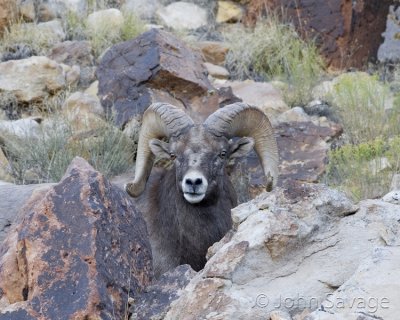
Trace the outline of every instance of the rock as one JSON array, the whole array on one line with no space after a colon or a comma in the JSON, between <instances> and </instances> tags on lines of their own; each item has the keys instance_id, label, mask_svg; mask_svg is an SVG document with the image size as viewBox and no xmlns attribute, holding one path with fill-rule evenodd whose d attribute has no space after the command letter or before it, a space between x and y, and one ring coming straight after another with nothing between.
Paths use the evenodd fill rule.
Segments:
<instances>
[{"instance_id":1,"label":"rock","mask_svg":"<svg viewBox=\"0 0 400 320\"><path fill-rule=\"evenodd\" d=\"M48 95L50 95L60 90L65 89L76 80L76 73L72 78L70 73L74 74L77 71L67 66L60 64L46 57L40 56L34 56L29 58L20 60L13 60L0 63L0 91L5 91L14 94L20 103L28 103L41 100Z\"/></svg>"},{"instance_id":2,"label":"rock","mask_svg":"<svg viewBox=\"0 0 400 320\"><path fill-rule=\"evenodd\" d=\"M43 119L40 117L30 117L32 118L27 118L11 121L4 120L0 120L0 142L2 139L6 141L8 136L14 136L23 139L27 137L37 137L40 132L41 123Z\"/></svg>"},{"instance_id":3,"label":"rock","mask_svg":"<svg viewBox=\"0 0 400 320\"><path fill-rule=\"evenodd\" d=\"M280 163L279 166L279 176L278 185L289 188L291 183L300 182L319 182L324 175L328 161L328 153L330 149L330 144L333 139L339 137L342 132L342 127L338 124L327 121L321 125L309 121L307 122L284 122L277 124L274 128L278 146ZM265 191L266 184L257 155L252 151L248 156L233 164L229 171L236 191L239 196L239 203L245 202L255 197Z\"/></svg>"},{"instance_id":4,"label":"rock","mask_svg":"<svg viewBox=\"0 0 400 320\"><path fill-rule=\"evenodd\" d=\"M313 182L317 182L323 175L325 171L328 158L328 152L330 148L329 142L335 137L339 137L342 132L342 127L338 124L330 122L328 126L320 126L310 122L284 122L275 127L281 162L280 167L280 178L282 182L291 180L295 180Z\"/></svg>"},{"instance_id":5,"label":"rock","mask_svg":"<svg viewBox=\"0 0 400 320\"><path fill-rule=\"evenodd\" d=\"M91 13L87 18L87 28L88 32L93 34L100 33L117 33L121 28L124 22L124 18L120 10L113 8L109 9L101 10Z\"/></svg>"},{"instance_id":6,"label":"rock","mask_svg":"<svg viewBox=\"0 0 400 320\"><path fill-rule=\"evenodd\" d=\"M394 174L392 178L391 185L391 187L390 187L392 191L395 190L400 190L400 174Z\"/></svg>"},{"instance_id":7,"label":"rock","mask_svg":"<svg viewBox=\"0 0 400 320\"><path fill-rule=\"evenodd\" d=\"M197 273L188 265L181 265L161 276L157 281L157 282L147 287L141 295L136 299L134 301L131 307L130 311L132 315L130 319L133 320L162 319L169 309L171 304L180 296L182 290L194 276Z\"/></svg>"},{"instance_id":8,"label":"rock","mask_svg":"<svg viewBox=\"0 0 400 320\"><path fill-rule=\"evenodd\" d=\"M229 49L224 43L215 41L200 41L202 42L198 42L194 45L197 45L199 47L202 52L204 58L207 62L218 65L224 65L225 61L226 54L228 53Z\"/></svg>"},{"instance_id":9,"label":"rock","mask_svg":"<svg viewBox=\"0 0 400 320\"><path fill-rule=\"evenodd\" d=\"M0 194L2 195L0 199L0 244L1 244L10 230L13 225L18 213L31 196L35 193L40 193L48 190L53 184L40 184L22 185L6 184L2 184L0 187Z\"/></svg>"},{"instance_id":10,"label":"rock","mask_svg":"<svg viewBox=\"0 0 400 320\"><path fill-rule=\"evenodd\" d=\"M92 54L92 48L89 41L65 41L53 47L48 57L56 62L65 64L69 66L79 66L80 70L80 74L79 85L86 87L90 85L95 79L95 60Z\"/></svg>"},{"instance_id":11,"label":"rock","mask_svg":"<svg viewBox=\"0 0 400 320\"><path fill-rule=\"evenodd\" d=\"M317 99L312 101L305 106L304 105L304 110L307 114L311 116L324 117L334 122L340 122L338 116L335 111L334 108L327 103Z\"/></svg>"},{"instance_id":12,"label":"rock","mask_svg":"<svg viewBox=\"0 0 400 320\"><path fill-rule=\"evenodd\" d=\"M96 72L99 83L99 89L98 93L102 104L106 109L112 109L117 126L122 127L135 117L140 117L146 108L153 102L167 102L183 108L194 118L207 116L219 107L219 97L218 92L212 86L207 78L205 69L198 53L190 49L181 41L170 34L161 30L153 29L132 40L115 45L103 55Z\"/></svg>"},{"instance_id":13,"label":"rock","mask_svg":"<svg viewBox=\"0 0 400 320\"><path fill-rule=\"evenodd\" d=\"M285 19L293 22L298 32L305 38L313 40L318 39L317 43L328 64L336 68L361 67L370 59L376 58L377 52L382 40L381 35L385 28L389 6L395 2L391 0L372 0L368 1L360 0L349 1L345 0L332 0L328 1L322 0L313 1L307 0L299 0L295 2L291 0L269 0L265 1L251 0L246 8L247 14L246 19L247 23L253 23L268 11L280 10L285 7Z\"/></svg>"},{"instance_id":14,"label":"rock","mask_svg":"<svg viewBox=\"0 0 400 320\"><path fill-rule=\"evenodd\" d=\"M218 0L218 9L216 18L216 22L219 23L234 23L240 21L241 21L243 14L243 9L237 4L232 1L224 1L220 0L219 2Z\"/></svg>"},{"instance_id":15,"label":"rock","mask_svg":"<svg viewBox=\"0 0 400 320\"><path fill-rule=\"evenodd\" d=\"M400 189L396 190L394 190L385 195L382 199L383 201L388 202L394 204L400 204Z\"/></svg>"},{"instance_id":16,"label":"rock","mask_svg":"<svg viewBox=\"0 0 400 320\"><path fill-rule=\"evenodd\" d=\"M70 66L77 65L81 67L89 67L94 66L95 62L92 53L92 49L91 45L89 41L66 41L61 43L54 46L48 56L51 59L59 63L62 63Z\"/></svg>"},{"instance_id":17,"label":"rock","mask_svg":"<svg viewBox=\"0 0 400 320\"><path fill-rule=\"evenodd\" d=\"M276 89L272 84L263 82L255 82L251 80L245 81L239 81L227 82L221 86L229 86L232 88L233 94L243 100L243 102L256 106L262 110L269 117L271 122L275 124L275 119L277 116L285 111L289 110L289 108L284 101L283 96L280 90Z\"/></svg>"},{"instance_id":18,"label":"rock","mask_svg":"<svg viewBox=\"0 0 400 320\"><path fill-rule=\"evenodd\" d=\"M395 8L393 5L389 7L389 13L387 17L386 25L386 29L383 34L384 40L382 44L380 45L377 53L377 57L380 62L385 63L397 63L400 58L399 38L400 30L400 7Z\"/></svg>"},{"instance_id":19,"label":"rock","mask_svg":"<svg viewBox=\"0 0 400 320\"><path fill-rule=\"evenodd\" d=\"M17 0L18 14L25 22L34 22L36 18L35 1L33 0Z\"/></svg>"},{"instance_id":20,"label":"rock","mask_svg":"<svg viewBox=\"0 0 400 320\"><path fill-rule=\"evenodd\" d=\"M105 120L104 122L105 113L103 107L102 107L98 98L91 95L80 92L76 92L67 98L62 107L62 112L70 124L73 131L77 134L94 130L105 127Z\"/></svg>"},{"instance_id":21,"label":"rock","mask_svg":"<svg viewBox=\"0 0 400 320\"><path fill-rule=\"evenodd\" d=\"M320 184L311 184L296 182L286 189L279 188L270 194L264 193L250 202L239 206L232 211L233 218L241 216L233 232L228 239L221 239L222 244L209 259L204 269L192 279L163 319L206 319L218 315L217 319L267 319L280 311L288 319L316 310L327 297L338 295L345 289L346 296L355 297L361 292L361 297L372 297L375 292L381 297L389 296L392 301L397 301L399 285L397 274L394 270L398 264L398 237L400 226L398 219L398 206L386 203L380 200L367 200L359 203L359 209L343 194ZM399 310L399 306L393 302L392 310L383 319L394 319ZM369 269L364 261L371 257L374 267ZM384 279L380 282L379 270L382 270ZM382 251L387 253L379 255L373 252ZM352 291L354 282L359 289Z\"/></svg>"},{"instance_id":22,"label":"rock","mask_svg":"<svg viewBox=\"0 0 400 320\"><path fill-rule=\"evenodd\" d=\"M229 74L230 75L227 69L223 67L206 62L204 64L205 68L206 66L207 71L209 74L211 76L218 79L225 79L229 78Z\"/></svg>"},{"instance_id":23,"label":"rock","mask_svg":"<svg viewBox=\"0 0 400 320\"><path fill-rule=\"evenodd\" d=\"M132 13L145 20L152 20L155 16L156 12L159 7L159 4L157 0L127 0L123 6L122 9L123 12Z\"/></svg>"},{"instance_id":24,"label":"rock","mask_svg":"<svg viewBox=\"0 0 400 320\"><path fill-rule=\"evenodd\" d=\"M17 9L15 4L15 0L0 0L0 35L2 35L5 29L6 29L16 16Z\"/></svg>"},{"instance_id":25,"label":"rock","mask_svg":"<svg viewBox=\"0 0 400 320\"><path fill-rule=\"evenodd\" d=\"M56 18L65 18L68 12L70 12L79 16L82 17L86 16L88 9L88 2L85 0L47 0L45 1L40 1L37 5L37 17L39 21L43 22L52 20Z\"/></svg>"},{"instance_id":26,"label":"rock","mask_svg":"<svg viewBox=\"0 0 400 320\"><path fill-rule=\"evenodd\" d=\"M63 29L63 27L60 21L58 20L51 20L51 21L39 23L37 26L38 31L41 32L51 39L50 41L53 43L58 43L63 41L66 37L66 35Z\"/></svg>"},{"instance_id":27,"label":"rock","mask_svg":"<svg viewBox=\"0 0 400 320\"><path fill-rule=\"evenodd\" d=\"M162 23L168 27L176 30L185 29L193 30L201 27L207 25L207 11L199 6L195 4L183 1L179 1L171 4L163 8L157 9L157 14Z\"/></svg>"},{"instance_id":28,"label":"rock","mask_svg":"<svg viewBox=\"0 0 400 320\"><path fill-rule=\"evenodd\" d=\"M299 107L294 107L283 113L276 118L279 123L284 122L306 122L311 121L311 117L306 114L303 108Z\"/></svg>"},{"instance_id":29,"label":"rock","mask_svg":"<svg viewBox=\"0 0 400 320\"><path fill-rule=\"evenodd\" d=\"M8 160L3 151L0 143L0 180L4 182L11 182L13 181L13 177L10 175L9 164ZM0 226L0 235L2 230ZM1 139L0 137L0 141L1 143ZM1 213L0 215L1 217ZM1 239L0 240L1 243Z\"/></svg>"},{"instance_id":30,"label":"rock","mask_svg":"<svg viewBox=\"0 0 400 320\"><path fill-rule=\"evenodd\" d=\"M91 167L82 158L75 158L61 182L45 192L38 193L31 197L19 214L18 221L1 246L0 268L1 308L0 319L34 319L39 315L47 319L97 318L106 319L122 319L126 313L128 297L134 298L149 283L151 275L151 252L144 220L124 192L115 187Z\"/></svg>"},{"instance_id":31,"label":"rock","mask_svg":"<svg viewBox=\"0 0 400 320\"><path fill-rule=\"evenodd\" d=\"M97 80L93 82L84 92L86 94L92 95L94 97L99 98L97 97L98 89L98 84L99 84Z\"/></svg>"},{"instance_id":32,"label":"rock","mask_svg":"<svg viewBox=\"0 0 400 320\"><path fill-rule=\"evenodd\" d=\"M326 298L319 310L310 314L306 320L335 319L363 320L382 319L397 319L400 307L394 302L398 300L398 290L400 286L399 278L395 276L396 272L396 267L400 262L400 246L392 247L376 248L371 256L362 261L353 276L349 279L337 290Z\"/></svg>"}]
</instances>

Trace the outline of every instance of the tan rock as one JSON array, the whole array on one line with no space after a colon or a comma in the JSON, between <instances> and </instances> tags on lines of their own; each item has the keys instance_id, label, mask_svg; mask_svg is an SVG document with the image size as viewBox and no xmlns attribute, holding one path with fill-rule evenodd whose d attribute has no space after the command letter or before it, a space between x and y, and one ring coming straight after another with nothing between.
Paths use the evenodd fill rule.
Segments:
<instances>
[{"instance_id":1,"label":"tan rock","mask_svg":"<svg viewBox=\"0 0 400 320\"><path fill-rule=\"evenodd\" d=\"M1 144L0 147L0 180L8 182L12 182L14 180L9 171L9 164L8 160L3 151L1 148Z\"/></svg>"},{"instance_id":2,"label":"tan rock","mask_svg":"<svg viewBox=\"0 0 400 320\"><path fill-rule=\"evenodd\" d=\"M4 30L9 26L9 24L13 22L13 19L17 18L16 17L17 9L15 5L15 0L0 0L0 35L3 34Z\"/></svg>"},{"instance_id":3,"label":"tan rock","mask_svg":"<svg viewBox=\"0 0 400 320\"><path fill-rule=\"evenodd\" d=\"M87 27L89 32L95 34L100 32L101 33L107 32L110 33L114 32L118 32L122 26L124 22L124 18L120 10L113 8L109 9L96 11L90 14L87 19Z\"/></svg>"},{"instance_id":4,"label":"tan rock","mask_svg":"<svg viewBox=\"0 0 400 320\"><path fill-rule=\"evenodd\" d=\"M36 15L35 9L35 5L34 0L17 0L18 9L19 11L18 13L22 18L25 22L31 22L35 21Z\"/></svg>"},{"instance_id":5,"label":"tan rock","mask_svg":"<svg viewBox=\"0 0 400 320\"><path fill-rule=\"evenodd\" d=\"M230 75L227 69L223 67L206 62L204 64L210 76L211 76L214 78L221 79L225 79L229 78Z\"/></svg>"},{"instance_id":6,"label":"tan rock","mask_svg":"<svg viewBox=\"0 0 400 320\"><path fill-rule=\"evenodd\" d=\"M104 110L100 103L99 99L88 94L79 92L75 92L66 100L62 107L62 111L67 120L72 126L73 131L76 133L80 133L88 131L97 129L105 126L104 116L105 116Z\"/></svg>"},{"instance_id":7,"label":"tan rock","mask_svg":"<svg viewBox=\"0 0 400 320\"><path fill-rule=\"evenodd\" d=\"M204 58L207 62L218 65L224 65L225 61L226 54L228 53L229 49L224 43L215 41L202 41L195 44L201 49Z\"/></svg>"},{"instance_id":8,"label":"tan rock","mask_svg":"<svg viewBox=\"0 0 400 320\"><path fill-rule=\"evenodd\" d=\"M170 4L166 7L158 9L157 14L161 21L167 26L175 30L186 29L192 30L207 25L207 11L199 6L195 4L183 1L179 1Z\"/></svg>"},{"instance_id":9,"label":"tan rock","mask_svg":"<svg viewBox=\"0 0 400 320\"><path fill-rule=\"evenodd\" d=\"M270 194L264 193L257 198L232 210L233 217L238 216L236 230L221 241L222 245L213 246L216 252L209 259L204 269L194 277L171 307L164 319L206 319L218 315L217 319L298 319L319 308L322 301L326 311L330 300L341 298L346 302L353 298L388 297L391 303L389 309L379 309L376 315L383 319L395 319L400 310L397 302L400 283L395 270L399 263L400 252L396 235L400 234L400 223L398 219L398 206L379 200L368 200L360 202L358 208L342 193L320 184L310 184L297 182L284 189L279 188ZM338 306L329 308L330 312L338 313L338 317L329 319L358 319L339 317L356 312L347 306L342 309ZM356 309L359 315L364 312L369 315L371 306ZM309 319L326 319L317 317Z\"/></svg>"},{"instance_id":10,"label":"tan rock","mask_svg":"<svg viewBox=\"0 0 400 320\"><path fill-rule=\"evenodd\" d=\"M231 1L224 1L220 0L222 1L218 1L218 9L216 18L216 22L218 23L233 22L237 22L241 20L243 15L243 10L241 6Z\"/></svg>"},{"instance_id":11,"label":"tan rock","mask_svg":"<svg viewBox=\"0 0 400 320\"><path fill-rule=\"evenodd\" d=\"M86 94L93 95L91 96L97 97L98 91L98 87L99 83L97 80L93 82L84 92Z\"/></svg>"},{"instance_id":12,"label":"tan rock","mask_svg":"<svg viewBox=\"0 0 400 320\"><path fill-rule=\"evenodd\" d=\"M13 60L0 63L0 90L14 94L19 102L23 102L27 103L39 100L60 90L67 88L75 78L67 76L72 69L68 66L64 66L46 57L40 56L34 56L29 58L20 60Z\"/></svg>"},{"instance_id":13,"label":"tan rock","mask_svg":"<svg viewBox=\"0 0 400 320\"><path fill-rule=\"evenodd\" d=\"M251 80L245 81L239 81L227 82L222 86L226 87L228 86L232 87L232 90L235 95L243 100L243 102L256 106L262 110L270 118L271 122L275 123L275 118L280 114L290 109L289 108L284 101L283 96L281 91L269 83L261 82L255 82Z\"/></svg>"}]
</instances>

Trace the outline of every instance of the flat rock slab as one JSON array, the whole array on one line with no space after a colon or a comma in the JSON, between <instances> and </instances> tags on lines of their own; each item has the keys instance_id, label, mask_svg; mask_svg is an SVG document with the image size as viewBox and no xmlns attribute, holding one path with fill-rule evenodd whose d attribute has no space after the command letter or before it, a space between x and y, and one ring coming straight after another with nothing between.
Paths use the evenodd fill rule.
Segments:
<instances>
[{"instance_id":1,"label":"flat rock slab","mask_svg":"<svg viewBox=\"0 0 400 320\"><path fill-rule=\"evenodd\" d=\"M144 220L131 201L121 189L115 187L81 158L75 158L60 183L43 192L39 192L33 195L20 213L15 225L0 248L0 319L55 319L122 319L128 308L128 298L136 296L150 281L152 270L151 250Z\"/></svg>"}]
</instances>

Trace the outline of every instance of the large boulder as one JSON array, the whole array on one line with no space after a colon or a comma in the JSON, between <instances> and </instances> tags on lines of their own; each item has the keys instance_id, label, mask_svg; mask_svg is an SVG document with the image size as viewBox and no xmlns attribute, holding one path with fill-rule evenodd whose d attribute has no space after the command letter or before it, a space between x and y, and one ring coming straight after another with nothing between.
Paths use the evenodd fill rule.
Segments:
<instances>
[{"instance_id":1,"label":"large boulder","mask_svg":"<svg viewBox=\"0 0 400 320\"><path fill-rule=\"evenodd\" d=\"M151 253L145 222L125 192L114 186L82 159L75 158L60 183L43 192L35 193L20 212L15 225L0 248L0 319L90 319L122 319L127 312L129 296L133 298L150 282L152 272Z\"/></svg>"},{"instance_id":2,"label":"large boulder","mask_svg":"<svg viewBox=\"0 0 400 320\"><path fill-rule=\"evenodd\" d=\"M232 210L234 230L208 250L209 259L204 269L194 277L171 307L164 319L206 319L210 318L221 319L268 319L273 314L275 319L303 319L306 314L319 308L322 302L328 298L344 297L342 299L377 297L390 299L390 310L381 310L375 314L367 307L357 311L368 319L395 319L400 310L398 304L400 284L395 269L399 259L399 237L400 231L399 206L379 200L365 200L356 206L342 193L319 184L293 183L289 188L276 190L271 194L264 193L257 198ZM283 318L275 318L278 313L288 316ZM337 317L325 319L362 319ZM332 309L327 311L336 311L340 316L344 312Z\"/></svg>"},{"instance_id":3,"label":"large boulder","mask_svg":"<svg viewBox=\"0 0 400 320\"><path fill-rule=\"evenodd\" d=\"M266 8L270 10L280 10L284 7L285 17L294 23L299 33L311 40L317 39L317 44L330 65L341 68L350 67L362 67L369 58L376 58L378 48L382 42L381 34L385 29L387 16L390 5L397 1L391 0L372 0L368 1L360 0L351 1L345 0L300 0L296 1L288 0L250 0L247 6L247 21L254 22Z\"/></svg>"},{"instance_id":4,"label":"large boulder","mask_svg":"<svg viewBox=\"0 0 400 320\"><path fill-rule=\"evenodd\" d=\"M199 53L189 48L180 40L174 36L162 30L153 29L132 40L117 44L104 54L96 71L99 82L99 89L98 93L103 106L108 109L112 109L117 124L123 128L130 120L139 118L152 102L165 102L173 104L186 110L193 118L203 118L219 108L220 98L217 90L213 88L208 79L206 70L202 63L202 59Z\"/></svg>"},{"instance_id":5,"label":"large boulder","mask_svg":"<svg viewBox=\"0 0 400 320\"><path fill-rule=\"evenodd\" d=\"M66 65L60 64L44 56L34 56L29 58L20 60L12 60L0 63L0 91L12 93L20 103L28 103L40 100L60 90L65 89L70 85L78 81L79 77L77 70Z\"/></svg>"}]
</instances>

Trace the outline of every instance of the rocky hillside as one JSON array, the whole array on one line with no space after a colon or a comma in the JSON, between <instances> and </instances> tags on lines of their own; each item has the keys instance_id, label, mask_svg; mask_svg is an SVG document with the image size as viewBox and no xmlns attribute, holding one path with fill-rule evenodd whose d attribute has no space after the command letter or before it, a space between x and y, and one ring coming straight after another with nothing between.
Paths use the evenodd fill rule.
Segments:
<instances>
[{"instance_id":1,"label":"rocky hillside","mask_svg":"<svg viewBox=\"0 0 400 320\"><path fill-rule=\"evenodd\" d=\"M400 257L400 67L399 34L400 9L397 1L300 0L296 2L281 0L208 1L136 0L16 0L0 0L0 319L305 319L398 319L399 284L396 270ZM166 102L181 108L199 123L215 111L231 103L244 102L256 106L268 116L274 128L280 156L278 188L266 194L262 171L255 152L231 164L228 169L241 205L231 211L235 227L224 238L209 249L206 267L197 273L185 264L155 280L152 276L152 256L145 223L135 203L121 188L134 176L135 154L143 112L153 102ZM169 164L160 161L156 165L165 167Z\"/></svg>"}]
</instances>

